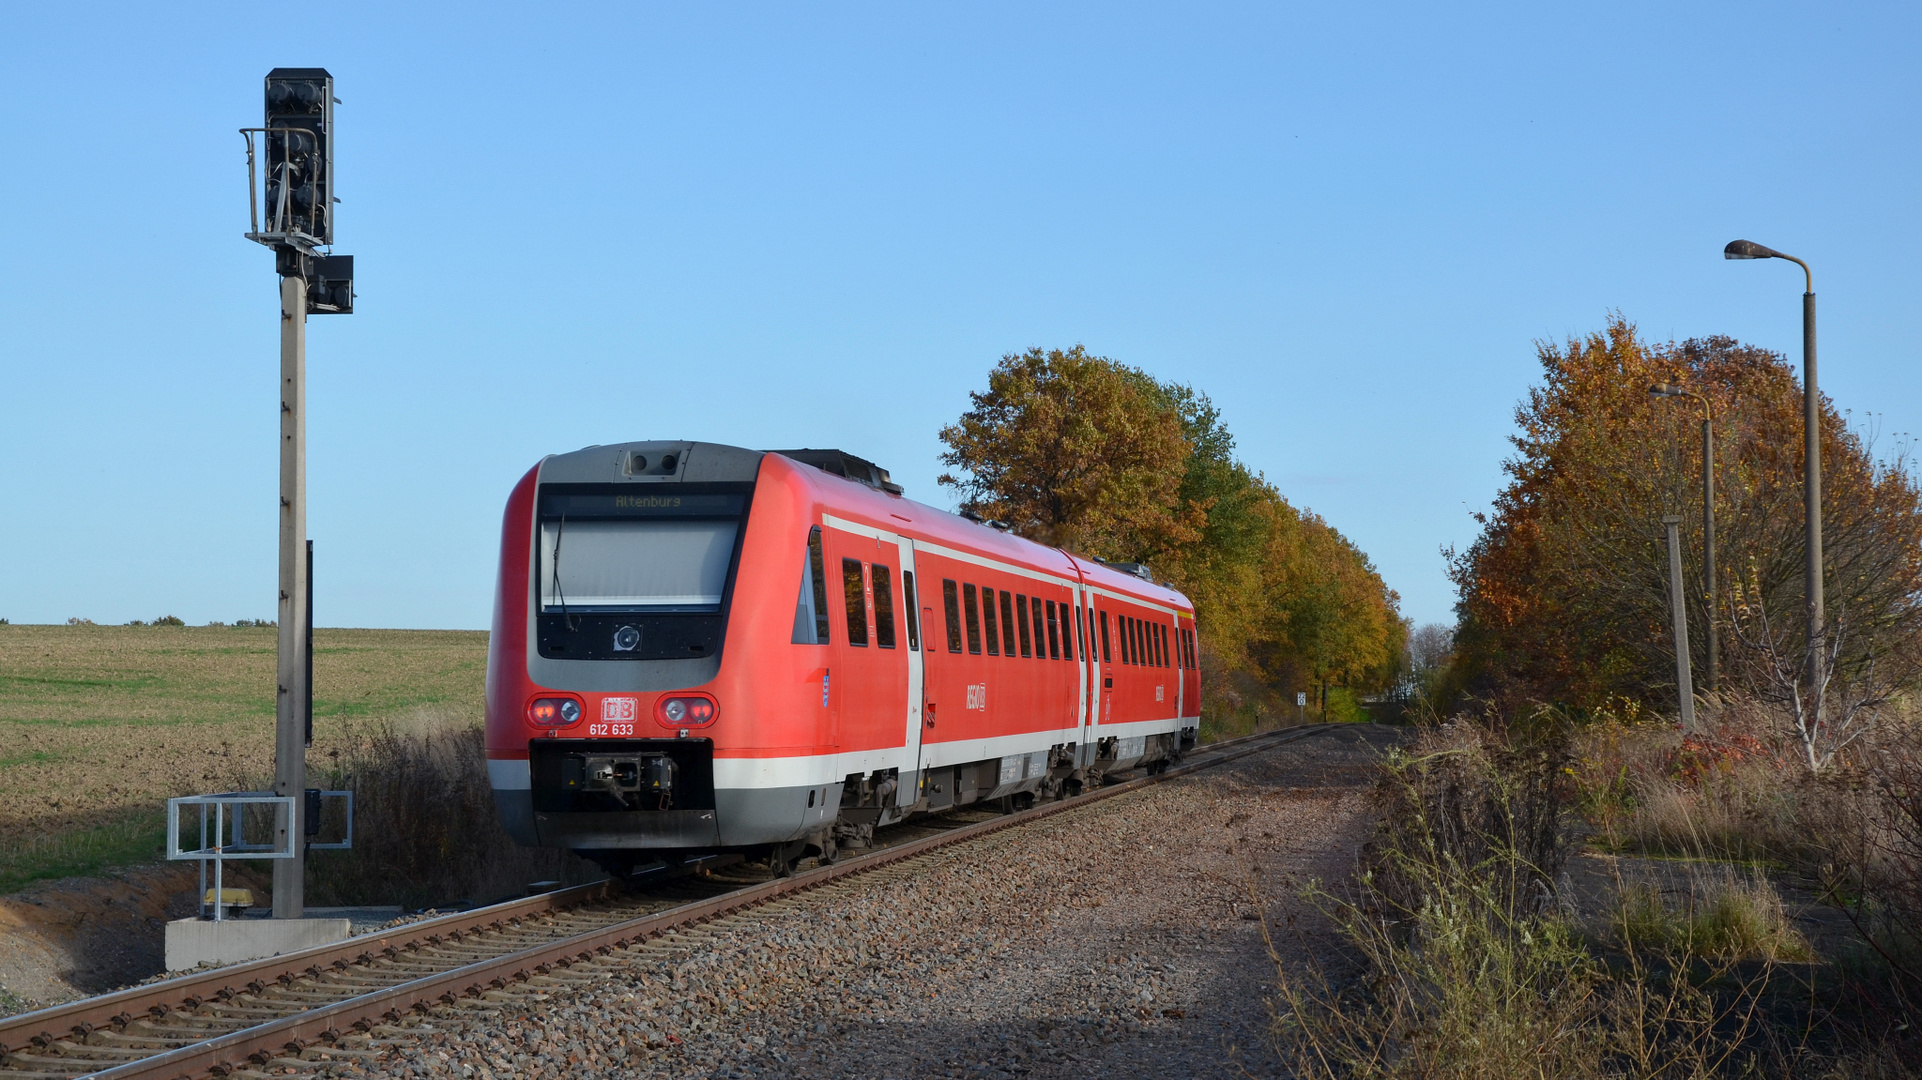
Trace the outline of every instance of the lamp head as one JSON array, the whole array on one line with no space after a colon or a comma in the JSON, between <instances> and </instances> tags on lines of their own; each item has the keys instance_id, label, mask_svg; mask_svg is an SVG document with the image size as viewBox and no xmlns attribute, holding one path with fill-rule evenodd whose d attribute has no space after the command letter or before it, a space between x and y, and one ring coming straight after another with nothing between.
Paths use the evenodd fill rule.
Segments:
<instances>
[{"instance_id":1,"label":"lamp head","mask_svg":"<svg viewBox=\"0 0 1922 1080\"><path fill-rule=\"evenodd\" d=\"M1761 259L1781 257L1779 253L1767 247L1745 240L1735 240L1726 245L1724 252L1725 259L1736 260Z\"/></svg>"},{"instance_id":2,"label":"lamp head","mask_svg":"<svg viewBox=\"0 0 1922 1080\"><path fill-rule=\"evenodd\" d=\"M1650 386L1647 391L1651 396L1664 397L1683 396L1686 392L1682 387L1672 384L1658 383Z\"/></svg>"}]
</instances>

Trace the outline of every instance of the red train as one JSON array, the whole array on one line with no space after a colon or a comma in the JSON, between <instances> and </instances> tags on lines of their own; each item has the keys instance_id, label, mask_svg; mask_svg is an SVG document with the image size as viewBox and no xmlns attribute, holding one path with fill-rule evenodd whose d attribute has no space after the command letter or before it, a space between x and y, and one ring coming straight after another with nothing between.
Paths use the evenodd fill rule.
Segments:
<instances>
[{"instance_id":1,"label":"red train","mask_svg":"<svg viewBox=\"0 0 1922 1080\"><path fill-rule=\"evenodd\" d=\"M506 507L487 676L486 711L488 769L503 824L521 844L571 848L620 873L732 851L768 860L784 873L802 855L867 844L875 826L968 803L1002 799L1009 808L1074 793L1121 769L1162 769L1198 738L1200 685L1192 604L1136 567L1108 567L906 499L884 470L841 451L754 451L709 443L633 442L547 457L516 484Z\"/></svg>"}]
</instances>

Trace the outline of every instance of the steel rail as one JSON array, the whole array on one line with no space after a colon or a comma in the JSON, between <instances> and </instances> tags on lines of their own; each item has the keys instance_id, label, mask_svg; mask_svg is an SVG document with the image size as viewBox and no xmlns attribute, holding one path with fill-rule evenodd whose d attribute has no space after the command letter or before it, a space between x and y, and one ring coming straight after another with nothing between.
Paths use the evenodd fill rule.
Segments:
<instances>
[{"instance_id":1,"label":"steel rail","mask_svg":"<svg viewBox=\"0 0 1922 1080\"><path fill-rule=\"evenodd\" d=\"M354 1027L434 1002L450 1003L541 974L546 969L609 954L616 949L909 859L1227 763L1341 725L1315 724L1283 728L1210 745L1167 770L928 836L702 900L634 917L405 981L78 1076L108 1080L197 1076L289 1050L296 1054L315 1041L335 1038ZM234 994L344 963L365 963L460 932L498 929L515 919L564 911L611 896L611 882L602 881L394 928L390 934L373 935L183 977L0 1020L0 1067L37 1038L42 1042L81 1041L98 1029L168 1015L170 1005L193 1007L212 995Z\"/></svg>"}]
</instances>

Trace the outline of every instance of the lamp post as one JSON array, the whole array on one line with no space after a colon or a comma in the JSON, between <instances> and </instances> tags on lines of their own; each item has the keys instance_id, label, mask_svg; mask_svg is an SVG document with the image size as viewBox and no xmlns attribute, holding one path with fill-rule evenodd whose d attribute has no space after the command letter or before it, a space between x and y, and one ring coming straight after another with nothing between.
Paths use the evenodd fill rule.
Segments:
<instances>
[{"instance_id":1,"label":"lamp post","mask_svg":"<svg viewBox=\"0 0 1922 1080\"><path fill-rule=\"evenodd\" d=\"M1649 386L1649 394L1659 397L1691 397L1701 403L1703 411L1702 428L1702 478L1704 534L1704 577L1707 647L1707 669L1706 688L1712 691L1718 688L1719 672L1719 636L1716 603L1716 532L1714 510L1714 476L1712 406L1706 396L1677 385L1664 383Z\"/></svg>"},{"instance_id":2,"label":"lamp post","mask_svg":"<svg viewBox=\"0 0 1922 1080\"><path fill-rule=\"evenodd\" d=\"M1794 262L1806 272L1803 305L1805 480L1805 592L1807 604L1807 658L1809 683L1814 694L1812 724L1822 722L1824 610L1821 505L1820 423L1816 361L1815 298L1810 267L1800 259L1743 239L1725 245L1725 259L1760 259L1777 258Z\"/></svg>"}]
</instances>

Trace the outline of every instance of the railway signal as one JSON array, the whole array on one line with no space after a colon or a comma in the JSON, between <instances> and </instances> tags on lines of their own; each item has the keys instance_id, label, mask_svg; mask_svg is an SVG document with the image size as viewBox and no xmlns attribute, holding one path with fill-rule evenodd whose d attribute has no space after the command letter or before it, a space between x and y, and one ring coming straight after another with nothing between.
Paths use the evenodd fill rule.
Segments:
<instances>
[{"instance_id":1,"label":"railway signal","mask_svg":"<svg viewBox=\"0 0 1922 1080\"><path fill-rule=\"evenodd\" d=\"M271 231L305 238L309 248L333 243L333 212L332 123L334 99L331 74L319 68L276 68L267 76L265 86L265 199Z\"/></svg>"},{"instance_id":2,"label":"railway signal","mask_svg":"<svg viewBox=\"0 0 1922 1080\"><path fill-rule=\"evenodd\" d=\"M273 905L275 918L300 918L304 913L304 866L307 806L306 748L311 739L311 548L307 536L305 478L305 413L306 321L308 314L351 314L353 309L353 257L331 252L335 236L334 89L332 75L323 68L275 68L265 77L263 126L240 129L247 144L250 226L245 236L274 250L280 287L281 360L278 636L275 795L290 798L275 823L277 847L291 847L295 856L274 862Z\"/></svg>"}]
</instances>

